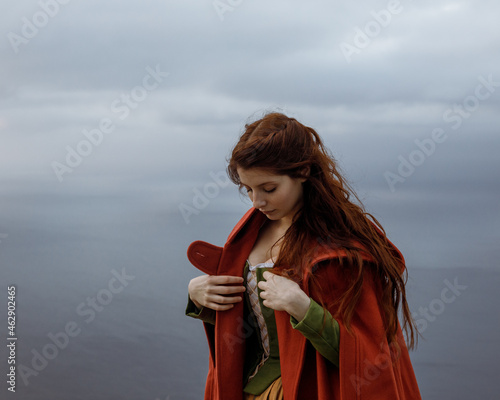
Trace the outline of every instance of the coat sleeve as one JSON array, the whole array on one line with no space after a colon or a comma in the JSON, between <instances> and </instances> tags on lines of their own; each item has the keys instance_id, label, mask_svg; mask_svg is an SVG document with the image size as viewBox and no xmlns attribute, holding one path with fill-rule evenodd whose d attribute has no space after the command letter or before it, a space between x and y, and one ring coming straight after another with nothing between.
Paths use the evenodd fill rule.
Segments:
<instances>
[{"instance_id":1,"label":"coat sleeve","mask_svg":"<svg viewBox=\"0 0 500 400\"><path fill-rule=\"evenodd\" d=\"M201 320L206 323L213 325L215 325L215 321L216 311L212 309L205 307L198 309L192 300L188 297L188 303L186 308L185 315L193 318Z\"/></svg>"}]
</instances>

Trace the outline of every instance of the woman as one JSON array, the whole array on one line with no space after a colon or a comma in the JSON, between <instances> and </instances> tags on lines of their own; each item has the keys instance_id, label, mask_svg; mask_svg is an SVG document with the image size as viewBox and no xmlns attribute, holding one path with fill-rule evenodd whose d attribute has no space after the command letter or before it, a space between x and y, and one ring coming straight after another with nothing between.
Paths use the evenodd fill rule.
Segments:
<instances>
[{"instance_id":1,"label":"woman","mask_svg":"<svg viewBox=\"0 0 500 400\"><path fill-rule=\"evenodd\" d=\"M228 174L232 181L248 193L253 205L232 231L223 248L199 241L192 243L188 250L188 259L205 274L189 281L187 315L203 320L210 350L210 362L204 399L248 400L253 399L319 399L323 400L378 399L421 399L398 319L399 310L411 349L414 345L417 333L406 301L403 257L387 238L376 220L350 199L352 192L337 170L335 162L314 130L283 114L271 113L247 126L229 159Z\"/></svg>"}]
</instances>

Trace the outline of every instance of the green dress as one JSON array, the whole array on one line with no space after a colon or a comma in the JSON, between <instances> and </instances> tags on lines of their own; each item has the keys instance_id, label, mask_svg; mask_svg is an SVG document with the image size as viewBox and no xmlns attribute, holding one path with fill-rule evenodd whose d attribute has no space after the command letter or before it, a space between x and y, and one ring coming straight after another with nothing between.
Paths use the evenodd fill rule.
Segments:
<instances>
[{"instance_id":1,"label":"green dress","mask_svg":"<svg viewBox=\"0 0 500 400\"><path fill-rule=\"evenodd\" d=\"M264 348L258 323L247 292L245 292L245 321L249 323L245 328L248 334L246 339L245 380L244 392L256 395L260 394L276 379L281 375L278 339L274 311L263 305L262 300L259 295L260 310L264 318L267 329L269 341L269 355L264 357ZM301 332L321 355L338 367L339 359L339 325L329 312L312 299L309 308L305 316L301 321L297 321L294 317L290 316L290 322L293 328ZM194 303L189 298L186 310L186 315L214 325L216 311L208 308L197 309ZM263 281L263 273L272 268L260 267L260 263L255 269L257 282ZM244 270L244 285L248 288L247 278L250 266L247 260ZM260 366L256 373L256 367Z\"/></svg>"}]
</instances>

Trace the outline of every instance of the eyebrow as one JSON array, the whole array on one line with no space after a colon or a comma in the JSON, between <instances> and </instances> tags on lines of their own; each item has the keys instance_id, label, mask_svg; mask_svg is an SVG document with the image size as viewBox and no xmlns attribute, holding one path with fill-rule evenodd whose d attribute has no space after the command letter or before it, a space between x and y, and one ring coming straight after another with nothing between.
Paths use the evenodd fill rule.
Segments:
<instances>
[{"instance_id":1,"label":"eyebrow","mask_svg":"<svg viewBox=\"0 0 500 400\"><path fill-rule=\"evenodd\" d=\"M258 185L257 186L257 187L261 187L266 185L269 184L277 184L277 182L275 181L266 181L268 182L264 182ZM246 184L241 181L240 180L240 184L247 187L251 187L250 186Z\"/></svg>"}]
</instances>

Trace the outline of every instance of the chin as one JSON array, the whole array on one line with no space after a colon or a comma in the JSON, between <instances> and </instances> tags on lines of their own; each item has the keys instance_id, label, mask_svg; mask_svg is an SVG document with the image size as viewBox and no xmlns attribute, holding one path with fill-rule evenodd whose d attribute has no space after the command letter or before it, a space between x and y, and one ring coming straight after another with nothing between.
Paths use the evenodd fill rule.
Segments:
<instances>
[{"instance_id":1,"label":"chin","mask_svg":"<svg viewBox=\"0 0 500 400\"><path fill-rule=\"evenodd\" d=\"M268 219L273 220L279 220L281 217L276 214L278 213L274 212L270 214L265 214L264 212L264 214Z\"/></svg>"},{"instance_id":2,"label":"chin","mask_svg":"<svg viewBox=\"0 0 500 400\"><path fill-rule=\"evenodd\" d=\"M278 215L277 213L273 213L272 215L267 215L268 219L275 221L277 221L281 220L284 216L282 214Z\"/></svg>"}]
</instances>

